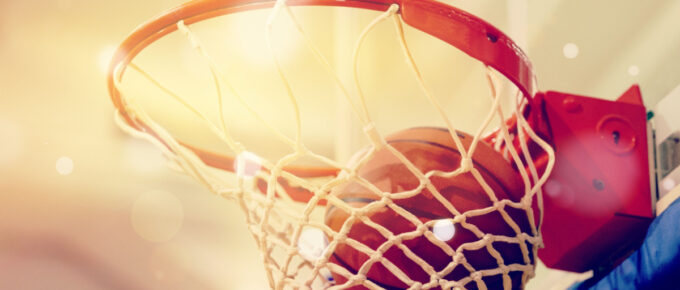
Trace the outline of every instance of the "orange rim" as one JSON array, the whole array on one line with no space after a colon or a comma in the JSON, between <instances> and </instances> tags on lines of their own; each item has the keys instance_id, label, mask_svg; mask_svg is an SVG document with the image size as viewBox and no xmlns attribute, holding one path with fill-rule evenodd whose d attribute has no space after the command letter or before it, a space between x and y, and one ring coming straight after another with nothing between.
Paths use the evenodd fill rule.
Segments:
<instances>
[{"instance_id":1,"label":"orange rim","mask_svg":"<svg viewBox=\"0 0 680 290\"><path fill-rule=\"evenodd\" d=\"M370 1L364 0L287 0L285 4L293 6L327 6L348 7L384 11L394 4L400 4L400 13L404 22L409 25L444 41L499 72L515 84L527 99L531 99L535 92L533 70L527 57L509 37L490 24L462 10L431 0L397 0L393 1L381 0ZM128 124L137 129L152 133L142 122L129 115L125 108L119 91L115 85L116 81L121 81L127 66L138 54L149 45L164 36L177 30L176 23L182 20L188 25L210 18L238 12L272 7L276 1L270 0L261 1L253 0L193 0L168 11L136 28L118 47L110 64L107 77L109 93L114 104ZM181 143L194 151L208 166L233 171L234 156L214 153ZM340 169L329 167L289 166L285 170L301 177L319 177L337 175Z\"/></svg>"}]
</instances>

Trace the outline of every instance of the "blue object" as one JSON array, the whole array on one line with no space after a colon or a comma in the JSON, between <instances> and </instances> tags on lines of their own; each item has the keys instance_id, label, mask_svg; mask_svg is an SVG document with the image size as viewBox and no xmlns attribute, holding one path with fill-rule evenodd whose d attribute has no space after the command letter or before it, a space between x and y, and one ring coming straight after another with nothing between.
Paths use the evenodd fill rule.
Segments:
<instances>
[{"instance_id":1,"label":"blue object","mask_svg":"<svg viewBox=\"0 0 680 290\"><path fill-rule=\"evenodd\" d=\"M651 223L644 241L640 248L610 272L603 277L596 277L573 285L568 289L594 289L598 290L613 289L680 289L680 199L673 202L666 210Z\"/></svg>"}]
</instances>

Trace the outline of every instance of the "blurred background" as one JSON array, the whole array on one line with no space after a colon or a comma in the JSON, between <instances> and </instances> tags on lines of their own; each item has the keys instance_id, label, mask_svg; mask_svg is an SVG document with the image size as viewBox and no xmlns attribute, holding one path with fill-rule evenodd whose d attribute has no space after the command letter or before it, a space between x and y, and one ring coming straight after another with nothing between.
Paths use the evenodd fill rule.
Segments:
<instances>
[{"instance_id":1,"label":"blurred background","mask_svg":"<svg viewBox=\"0 0 680 290\"><path fill-rule=\"evenodd\" d=\"M114 49L135 26L184 1L155 0L139 1L32 0L17 1L2 0L0 7L0 289L267 289L267 285L259 254L243 222L243 215L236 205L218 198L189 178L166 167L166 161L153 146L125 135L113 122L114 111L106 87L106 70ZM673 0L634 1L530 0L446 0L448 4L461 7L492 23L512 36L527 52L533 63L541 90L556 90L614 100L632 84L639 83L647 105L651 107L680 82L680 17L680 2ZM537 276L529 285L530 289L563 289L574 281L587 278L590 273L576 274L549 270L539 265Z\"/></svg>"}]
</instances>

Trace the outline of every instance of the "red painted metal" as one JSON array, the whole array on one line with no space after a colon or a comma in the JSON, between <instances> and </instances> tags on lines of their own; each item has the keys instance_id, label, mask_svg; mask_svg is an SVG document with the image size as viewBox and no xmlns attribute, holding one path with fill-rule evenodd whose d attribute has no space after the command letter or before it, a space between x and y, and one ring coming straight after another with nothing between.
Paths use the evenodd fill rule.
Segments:
<instances>
[{"instance_id":1,"label":"red painted metal","mask_svg":"<svg viewBox=\"0 0 680 290\"><path fill-rule=\"evenodd\" d=\"M523 113L534 131L555 149L555 166L543 189L544 195L544 216L542 231L545 247L539 251L539 257L550 268L579 272L610 267L640 244L653 217L652 197L649 174L646 112L638 86L634 85L615 101L611 101L557 92L537 93ZM526 139L516 141L513 145L519 150L520 142L527 142L533 161L540 174L545 170L547 159L546 153L535 144ZM511 131L516 135L517 129L515 119L507 121ZM492 134L484 140L492 143L497 134Z\"/></svg>"},{"instance_id":2,"label":"red painted metal","mask_svg":"<svg viewBox=\"0 0 680 290\"><path fill-rule=\"evenodd\" d=\"M616 101L610 101L556 92L547 92L544 96L543 112L549 125L551 135L550 141L556 153L556 163L550 178L544 187L545 201L543 231L545 248L539 251L539 257L548 267L571 271L580 272L605 266L638 246L644 237L647 227L653 218L652 197L649 174L646 113L638 87L634 86Z\"/></svg>"}]
</instances>

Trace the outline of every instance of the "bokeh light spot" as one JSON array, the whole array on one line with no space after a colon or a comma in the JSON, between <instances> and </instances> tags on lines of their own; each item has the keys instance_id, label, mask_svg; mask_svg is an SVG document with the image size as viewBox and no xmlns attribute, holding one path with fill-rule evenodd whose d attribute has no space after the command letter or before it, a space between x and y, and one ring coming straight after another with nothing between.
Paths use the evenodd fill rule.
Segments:
<instances>
[{"instance_id":1,"label":"bokeh light spot","mask_svg":"<svg viewBox=\"0 0 680 290\"><path fill-rule=\"evenodd\" d=\"M638 75L640 71L639 72L639 67L635 65L632 65L628 67L628 74L632 76L636 76Z\"/></svg>"},{"instance_id":2,"label":"bokeh light spot","mask_svg":"<svg viewBox=\"0 0 680 290\"><path fill-rule=\"evenodd\" d=\"M662 180L662 186L666 191L670 191L675 188L677 184L676 183L672 178L669 177Z\"/></svg>"},{"instance_id":3,"label":"bokeh light spot","mask_svg":"<svg viewBox=\"0 0 680 290\"><path fill-rule=\"evenodd\" d=\"M254 178L261 168L261 158L255 154L250 152L244 151L243 153L239 154L234 162L234 169L236 173L239 178Z\"/></svg>"},{"instance_id":4,"label":"bokeh light spot","mask_svg":"<svg viewBox=\"0 0 680 290\"><path fill-rule=\"evenodd\" d=\"M139 236L148 241L155 242L164 242L169 240L177 234L182 226L184 217L183 206L180 200L171 193L158 190L144 193L135 201L131 213L131 218L132 226Z\"/></svg>"},{"instance_id":5,"label":"bokeh light spot","mask_svg":"<svg viewBox=\"0 0 680 290\"><path fill-rule=\"evenodd\" d=\"M58 173L62 175L68 175L72 173L74 169L74 163L72 159L68 157L64 156L58 158L55 166Z\"/></svg>"},{"instance_id":6,"label":"bokeh light spot","mask_svg":"<svg viewBox=\"0 0 680 290\"><path fill-rule=\"evenodd\" d=\"M556 181L552 180L548 180L545 184L544 189L547 194L551 197L556 197L560 195L562 190L562 187L560 183Z\"/></svg>"},{"instance_id":7,"label":"bokeh light spot","mask_svg":"<svg viewBox=\"0 0 680 290\"><path fill-rule=\"evenodd\" d=\"M313 262L317 260L322 257L329 243L327 238L323 231L319 229L315 228L306 228L302 230L302 231L298 240L298 250L301 256L305 259Z\"/></svg>"},{"instance_id":8,"label":"bokeh light spot","mask_svg":"<svg viewBox=\"0 0 680 290\"><path fill-rule=\"evenodd\" d=\"M576 44L572 43L566 43L563 48L563 52L564 56L568 59L573 59L577 57L579 53L579 48Z\"/></svg>"},{"instance_id":9,"label":"bokeh light spot","mask_svg":"<svg viewBox=\"0 0 680 290\"><path fill-rule=\"evenodd\" d=\"M443 219L436 221L433 227L433 232L436 238L440 240L445 242L450 240L451 239L452 239L455 234L455 229L454 225L450 219Z\"/></svg>"}]
</instances>

